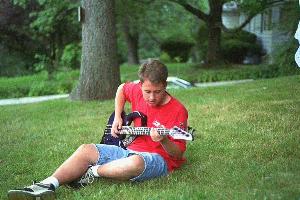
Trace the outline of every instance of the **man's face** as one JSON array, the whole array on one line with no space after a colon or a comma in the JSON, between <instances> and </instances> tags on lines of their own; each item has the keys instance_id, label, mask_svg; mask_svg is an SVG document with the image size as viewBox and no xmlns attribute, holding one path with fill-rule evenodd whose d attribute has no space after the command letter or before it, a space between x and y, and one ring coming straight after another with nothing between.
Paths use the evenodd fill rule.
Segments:
<instances>
[{"instance_id":1,"label":"man's face","mask_svg":"<svg viewBox=\"0 0 300 200\"><path fill-rule=\"evenodd\" d=\"M160 83L156 84L152 83L147 79L145 79L145 80L142 84L142 91L144 100L151 106L158 106L163 104L165 100L166 96L166 91L165 93L166 85L162 83Z\"/></svg>"}]
</instances>

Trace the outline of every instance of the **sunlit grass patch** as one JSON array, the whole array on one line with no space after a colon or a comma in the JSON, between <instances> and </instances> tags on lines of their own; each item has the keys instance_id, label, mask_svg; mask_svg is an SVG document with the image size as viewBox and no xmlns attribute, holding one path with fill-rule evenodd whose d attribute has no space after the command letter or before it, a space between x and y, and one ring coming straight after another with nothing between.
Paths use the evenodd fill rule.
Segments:
<instances>
[{"instance_id":1,"label":"sunlit grass patch","mask_svg":"<svg viewBox=\"0 0 300 200\"><path fill-rule=\"evenodd\" d=\"M189 124L196 129L195 141L188 143L188 148L186 153L187 163L179 170L166 177L140 183L120 182L104 179L99 180L91 186L78 190L74 190L63 187L57 190L57 199L228 199L298 199L300 192L300 91L300 76L273 79L256 81L250 83L212 88L197 88L186 90L173 90L169 92L182 101L189 110ZM68 100L57 100L46 102L26 105L0 106L0 166L1 170L0 177L0 198L5 200L7 190L29 184L34 180L39 180L50 175L81 143L94 143L99 142L109 116L114 108L113 100L101 102L75 102Z\"/></svg>"}]
</instances>

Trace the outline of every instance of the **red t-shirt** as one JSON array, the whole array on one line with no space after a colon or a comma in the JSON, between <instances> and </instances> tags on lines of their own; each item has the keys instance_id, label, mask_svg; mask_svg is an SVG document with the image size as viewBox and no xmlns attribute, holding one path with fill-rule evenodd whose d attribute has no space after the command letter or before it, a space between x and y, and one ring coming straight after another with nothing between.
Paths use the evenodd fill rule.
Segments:
<instances>
[{"instance_id":1,"label":"red t-shirt","mask_svg":"<svg viewBox=\"0 0 300 200\"><path fill-rule=\"evenodd\" d=\"M157 122L166 128L170 129L176 126L186 129L187 125L188 113L186 109L178 100L171 96L171 100L167 104L160 106L156 107L152 107L146 103L143 97L141 87L141 83L136 84L134 83L125 83L123 89L123 91L126 101L130 102L132 111L137 111L141 112L147 116L147 127L157 127L152 123ZM128 149L136 151L143 152L157 153L161 155L165 160L167 164L169 172L173 170L180 167L185 161L185 157L179 160L172 157L167 153L159 142L153 142L150 136L142 135L144 136L138 136L128 147ZM183 153L186 149L186 142L183 140L176 140L169 136L168 135L169 140L170 140L178 146ZM141 126L141 123L139 119L134 120L134 126Z\"/></svg>"}]
</instances>

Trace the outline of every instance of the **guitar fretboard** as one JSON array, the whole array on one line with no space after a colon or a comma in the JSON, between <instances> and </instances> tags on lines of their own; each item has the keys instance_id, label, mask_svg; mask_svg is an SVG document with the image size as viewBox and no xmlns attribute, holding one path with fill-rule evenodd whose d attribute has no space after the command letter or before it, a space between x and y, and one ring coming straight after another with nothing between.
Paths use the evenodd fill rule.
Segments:
<instances>
[{"instance_id":1,"label":"guitar fretboard","mask_svg":"<svg viewBox=\"0 0 300 200\"><path fill-rule=\"evenodd\" d=\"M147 127L136 127L126 126L122 126L122 129L121 129L119 134L123 134L140 135L150 135L150 132L151 128ZM165 128L158 128L156 129L160 135L168 135L170 132L170 130ZM107 128L105 130L106 135L111 133L111 127Z\"/></svg>"}]
</instances>

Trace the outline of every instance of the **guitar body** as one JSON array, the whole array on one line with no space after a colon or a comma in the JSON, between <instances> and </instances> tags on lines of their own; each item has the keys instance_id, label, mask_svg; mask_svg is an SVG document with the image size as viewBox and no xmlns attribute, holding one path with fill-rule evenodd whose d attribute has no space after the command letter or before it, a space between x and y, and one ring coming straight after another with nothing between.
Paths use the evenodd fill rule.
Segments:
<instances>
[{"instance_id":1,"label":"guitar body","mask_svg":"<svg viewBox=\"0 0 300 200\"><path fill-rule=\"evenodd\" d=\"M147 126L147 118L144 114L137 111L135 111L126 115L124 111L123 111L121 115L123 122L122 126L130 126L133 120L140 117L142 126ZM106 134L104 131L100 144L114 145L126 149L126 143L124 140L126 136L127 135L119 135L118 139L114 137L110 134ZM113 112L109 118L108 123L107 121L107 126L111 126L114 120L115 114L115 112Z\"/></svg>"}]
</instances>

